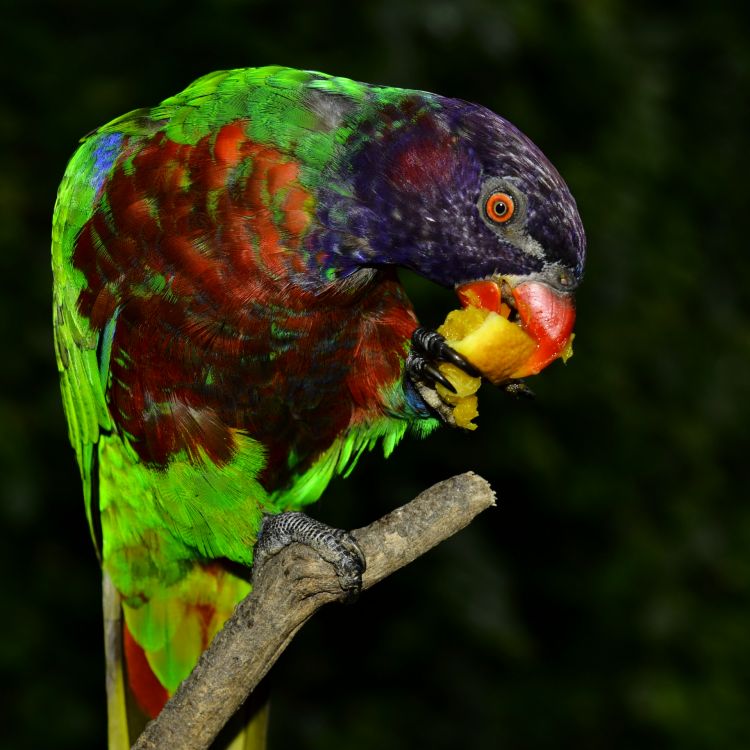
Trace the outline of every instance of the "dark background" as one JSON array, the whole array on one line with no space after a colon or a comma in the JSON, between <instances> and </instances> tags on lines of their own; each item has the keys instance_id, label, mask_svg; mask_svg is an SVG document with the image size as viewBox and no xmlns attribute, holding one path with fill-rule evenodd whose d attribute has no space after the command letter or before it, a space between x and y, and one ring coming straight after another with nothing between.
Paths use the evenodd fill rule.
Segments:
<instances>
[{"instance_id":1,"label":"dark background","mask_svg":"<svg viewBox=\"0 0 750 750\"><path fill-rule=\"evenodd\" d=\"M577 198L589 239L588 274L580 291L575 358L535 379L536 402L518 403L484 388L479 430L470 436L444 430L425 441L410 440L387 462L369 455L349 480L336 482L314 513L343 525L364 525L436 480L471 468L491 480L501 501L463 533L348 607L325 610L299 635L277 669L271 748L646 748L750 748L750 506L747 502L750 334L750 270L747 247L750 50L747 24L730 1L666 3L596 0L578 2L393 0L377 3L270 2L21 2L3 12L0 111L0 253L2 356L0 408L2 605L0 652L3 691L0 745L10 748L101 748L106 737L98 571L86 528L77 474L59 399L50 328L49 232L56 187L79 136L129 109L156 103L210 70L275 63L321 70L371 82L425 89L483 103L513 121L535 140L559 168ZM451 295L410 280L422 322L435 325L456 304Z\"/></svg>"}]
</instances>

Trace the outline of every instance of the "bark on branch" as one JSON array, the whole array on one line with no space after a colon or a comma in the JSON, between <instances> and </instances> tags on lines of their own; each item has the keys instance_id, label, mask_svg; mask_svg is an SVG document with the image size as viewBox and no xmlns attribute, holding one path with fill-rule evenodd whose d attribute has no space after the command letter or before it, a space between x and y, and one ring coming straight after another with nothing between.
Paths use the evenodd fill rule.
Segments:
<instances>
[{"instance_id":1,"label":"bark on branch","mask_svg":"<svg viewBox=\"0 0 750 750\"><path fill-rule=\"evenodd\" d=\"M228 720L267 673L305 622L322 606L344 596L332 567L308 548L295 543L268 560L255 574L253 592L237 608L192 672L156 719L150 723L133 746L133 750L165 750L170 747L185 750L205 750ZM405 505L366 527L352 531L365 556L367 568L363 576L363 589L367 589L465 527L482 511L495 504L495 496L487 481L469 472L436 484Z\"/></svg>"}]
</instances>

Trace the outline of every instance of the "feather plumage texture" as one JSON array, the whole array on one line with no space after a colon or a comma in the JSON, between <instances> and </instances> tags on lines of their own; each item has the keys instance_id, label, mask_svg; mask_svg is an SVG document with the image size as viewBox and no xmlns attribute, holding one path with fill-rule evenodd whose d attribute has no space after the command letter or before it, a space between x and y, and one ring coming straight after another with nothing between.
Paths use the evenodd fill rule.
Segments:
<instances>
[{"instance_id":1,"label":"feather plumage texture","mask_svg":"<svg viewBox=\"0 0 750 750\"><path fill-rule=\"evenodd\" d=\"M92 535L101 522L101 560L123 599L130 681L143 708L152 715L190 670L233 606L248 590L247 576L262 513L300 508L318 498L333 475L349 472L362 452L381 441L387 456L409 428L424 435L439 423L404 379L404 367L417 320L393 269L403 265L447 286L497 273L532 274L562 265L578 280L583 266L583 231L567 187L538 149L511 125L483 108L422 92L371 86L319 73L272 67L218 72L202 78L158 106L129 113L87 136L71 160L59 191L53 230L54 312L56 348L69 431L81 472ZM475 210L485 180L507 174L525 191L527 225L547 253L528 252L531 236L500 238Z\"/></svg>"}]
</instances>

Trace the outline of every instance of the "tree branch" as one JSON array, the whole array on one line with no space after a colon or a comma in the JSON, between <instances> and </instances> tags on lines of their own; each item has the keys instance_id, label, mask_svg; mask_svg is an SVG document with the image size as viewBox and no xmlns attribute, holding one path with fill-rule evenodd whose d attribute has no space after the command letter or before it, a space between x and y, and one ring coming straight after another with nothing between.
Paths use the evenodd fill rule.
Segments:
<instances>
[{"instance_id":1,"label":"tree branch","mask_svg":"<svg viewBox=\"0 0 750 750\"><path fill-rule=\"evenodd\" d=\"M345 598L333 568L307 547L295 543L267 560L254 576L253 591L239 605L191 673L155 720L150 723L133 746L133 750L165 750L170 747L185 750L205 750L224 725L267 673L305 622L324 604ZM352 532L365 556L367 568L363 576L363 589L367 589L468 525L476 515L495 503L495 496L487 481L469 472L436 484L405 505L366 527Z\"/></svg>"}]
</instances>

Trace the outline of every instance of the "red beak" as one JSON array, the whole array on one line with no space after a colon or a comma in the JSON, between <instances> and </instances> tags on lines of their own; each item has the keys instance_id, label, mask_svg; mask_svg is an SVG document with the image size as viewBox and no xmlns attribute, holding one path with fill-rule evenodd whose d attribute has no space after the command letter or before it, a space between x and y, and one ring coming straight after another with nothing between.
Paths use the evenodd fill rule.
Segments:
<instances>
[{"instance_id":1,"label":"red beak","mask_svg":"<svg viewBox=\"0 0 750 750\"><path fill-rule=\"evenodd\" d=\"M565 353L570 344L575 318L573 295L559 292L547 284L536 281L526 281L511 289L521 326L537 345L533 353L513 374L512 378L521 378L538 373L553 361ZM491 310L507 317L508 309L502 302L500 286L494 281L480 281L466 284L457 288L458 297L464 306L473 305Z\"/></svg>"}]
</instances>

